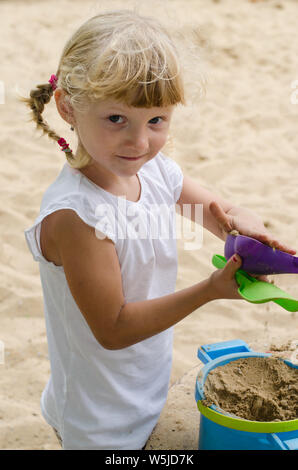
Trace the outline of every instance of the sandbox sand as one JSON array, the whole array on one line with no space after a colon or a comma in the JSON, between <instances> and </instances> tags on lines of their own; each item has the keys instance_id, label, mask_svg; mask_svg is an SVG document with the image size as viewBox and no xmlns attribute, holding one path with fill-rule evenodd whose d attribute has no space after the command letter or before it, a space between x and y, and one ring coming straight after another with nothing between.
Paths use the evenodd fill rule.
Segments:
<instances>
[{"instance_id":1,"label":"sandbox sand","mask_svg":"<svg viewBox=\"0 0 298 470\"><path fill-rule=\"evenodd\" d=\"M224 365L216 368L208 374L204 387L205 399L202 404L209 406L213 404L225 411L247 420L256 421L284 421L298 418L298 369L290 367L281 359L273 357L253 357L249 358L242 358Z\"/></svg>"},{"instance_id":2,"label":"sandbox sand","mask_svg":"<svg viewBox=\"0 0 298 470\"><path fill-rule=\"evenodd\" d=\"M32 225L38 213L43 193L59 173L65 161L64 155L55 143L35 132L26 108L15 99L15 90L27 94L36 84L46 82L57 69L60 53L70 34L86 19L104 10L114 8L131 8L137 3L142 13L157 16L174 36L176 41L192 41L194 48L182 46L183 62L188 62L186 84L191 95L196 93L202 63L196 55L199 48L208 80L205 97L200 101L178 109L172 123L171 140L164 152L178 162L185 173L233 203L256 211L274 235L292 247L298 249L297 235L298 179L298 106L291 101L294 91L290 85L298 79L297 30L298 4L296 0L270 0L255 2L247 0L153 0L149 1L113 0L1 0L0 7L1 86L5 86L5 100L0 100L1 125L0 142L1 161L0 182L1 205L0 296L0 340L4 346L4 360L0 367L0 449L60 449L56 437L41 415L39 401L50 372L39 270L26 245L24 230ZM195 374L200 365L196 355L198 347L203 344L240 338L259 351L267 351L272 343L297 339L298 314L288 312L272 302L258 305L242 301L220 300L203 306L175 327L173 367L168 401L147 445L152 449L197 449L198 412L194 398ZM186 251L183 240L178 240L179 269L176 290L186 288L204 279L214 271L211 261L213 253L223 254L223 242L205 230L201 249ZM73 133L57 114L52 101L46 108L45 118L53 128L75 146ZM298 299L297 275L276 275L275 284ZM194 53L189 61L189 51Z\"/></svg>"}]
</instances>

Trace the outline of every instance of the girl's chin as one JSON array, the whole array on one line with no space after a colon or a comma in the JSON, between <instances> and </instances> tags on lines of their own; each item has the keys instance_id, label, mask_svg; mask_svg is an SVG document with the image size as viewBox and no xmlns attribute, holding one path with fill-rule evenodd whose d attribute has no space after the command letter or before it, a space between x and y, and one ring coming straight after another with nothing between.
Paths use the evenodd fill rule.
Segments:
<instances>
[{"instance_id":1,"label":"girl's chin","mask_svg":"<svg viewBox=\"0 0 298 470\"><path fill-rule=\"evenodd\" d=\"M115 172L120 175L119 176L123 175L134 174L143 166L145 162L141 159L139 160L129 161L127 162L125 161L122 163L120 158L120 164L118 163L117 167L118 168L114 167Z\"/></svg>"}]
</instances>

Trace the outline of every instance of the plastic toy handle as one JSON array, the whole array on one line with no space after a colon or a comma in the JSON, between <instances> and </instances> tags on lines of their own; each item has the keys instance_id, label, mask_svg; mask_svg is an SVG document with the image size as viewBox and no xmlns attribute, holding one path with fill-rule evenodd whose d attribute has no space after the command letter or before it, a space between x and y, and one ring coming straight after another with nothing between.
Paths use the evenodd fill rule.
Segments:
<instances>
[{"instance_id":1,"label":"plastic toy handle","mask_svg":"<svg viewBox=\"0 0 298 470\"><path fill-rule=\"evenodd\" d=\"M251 276L240 268L236 273L235 277L239 287L238 291L245 301L258 304L272 301L288 311L293 312L298 311L298 301L285 292L280 289L276 286L267 282L261 281ZM215 267L222 269L227 262L224 256L218 255L213 255L212 262Z\"/></svg>"},{"instance_id":2,"label":"plastic toy handle","mask_svg":"<svg viewBox=\"0 0 298 470\"><path fill-rule=\"evenodd\" d=\"M199 359L205 364L217 358L225 355L239 353L248 352L252 352L248 345L243 340L238 339L228 341L202 345L198 350L197 354Z\"/></svg>"}]
</instances>

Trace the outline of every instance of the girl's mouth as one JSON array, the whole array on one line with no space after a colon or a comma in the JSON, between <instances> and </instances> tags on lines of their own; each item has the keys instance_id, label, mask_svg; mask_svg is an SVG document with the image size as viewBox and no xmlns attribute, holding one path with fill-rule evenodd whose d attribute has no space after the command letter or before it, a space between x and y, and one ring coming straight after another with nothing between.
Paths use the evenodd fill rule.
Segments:
<instances>
[{"instance_id":1,"label":"girl's mouth","mask_svg":"<svg viewBox=\"0 0 298 470\"><path fill-rule=\"evenodd\" d=\"M128 160L132 160L133 161L141 159L143 156L137 157L132 157L118 156L120 158Z\"/></svg>"}]
</instances>

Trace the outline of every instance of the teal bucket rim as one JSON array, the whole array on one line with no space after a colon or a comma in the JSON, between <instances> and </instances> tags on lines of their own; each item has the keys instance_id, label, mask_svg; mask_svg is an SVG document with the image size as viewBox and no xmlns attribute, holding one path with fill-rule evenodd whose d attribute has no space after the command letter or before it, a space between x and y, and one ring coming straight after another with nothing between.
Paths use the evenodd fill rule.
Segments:
<instances>
[{"instance_id":1,"label":"teal bucket rim","mask_svg":"<svg viewBox=\"0 0 298 470\"><path fill-rule=\"evenodd\" d=\"M205 417L218 424L231 429L249 432L260 433L276 433L292 431L298 431L298 419L274 422L254 421L247 420L240 418L228 416L224 414L213 405L211 407L207 407L201 403L204 398L204 384L209 372L217 367L244 357L269 357L273 355L268 353L246 352L241 353L236 353L223 356L209 362L199 371L196 381L196 389L197 405L198 409ZM298 368L298 367L287 360L279 358L291 367ZM213 406L216 409L212 409Z\"/></svg>"}]
</instances>

